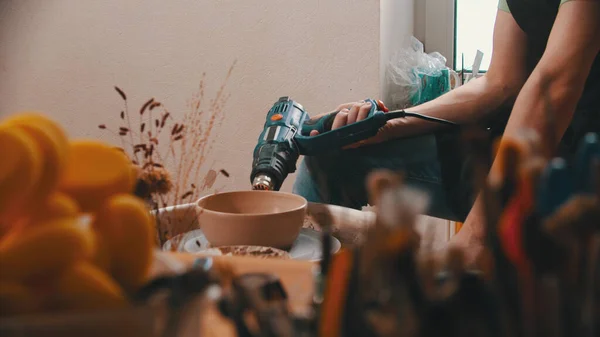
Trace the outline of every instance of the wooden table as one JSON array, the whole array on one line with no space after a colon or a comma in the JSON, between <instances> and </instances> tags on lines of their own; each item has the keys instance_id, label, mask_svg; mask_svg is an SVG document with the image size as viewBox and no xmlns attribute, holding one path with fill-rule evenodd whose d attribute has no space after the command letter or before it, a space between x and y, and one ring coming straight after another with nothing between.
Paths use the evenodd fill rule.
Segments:
<instances>
[{"instance_id":1,"label":"wooden table","mask_svg":"<svg viewBox=\"0 0 600 337\"><path fill-rule=\"evenodd\" d=\"M253 273L257 272L274 274L279 277L289 295L290 306L293 311L299 313L307 309L307 305L311 300L313 292L313 271L316 266L314 263L305 261L270 259L265 259L249 257L213 256L215 264L226 264L234 269L236 274ZM157 261L152 272L153 276L174 272L180 272L192 266L195 260L202 256L197 254L156 252L157 256Z\"/></svg>"},{"instance_id":2,"label":"wooden table","mask_svg":"<svg viewBox=\"0 0 600 337\"><path fill-rule=\"evenodd\" d=\"M264 259L248 257L213 256L215 264L226 264L233 269L236 274L242 274L252 272L272 273L279 277L289 297L290 310L295 314L301 315L308 312L314 289L313 271L316 264L309 262L292 260ZM152 276L181 272L192 266L195 260L202 256L194 254L165 252L157 251L155 263L152 272ZM218 336L222 337L235 336L235 331L230 322L222 317L213 306L207 306L201 312L200 324L201 336ZM193 333L199 328L192 326L192 332L183 332L181 336L198 336Z\"/></svg>"},{"instance_id":3,"label":"wooden table","mask_svg":"<svg viewBox=\"0 0 600 337\"><path fill-rule=\"evenodd\" d=\"M266 259L247 257L223 257L215 256L214 260L216 264L226 264L234 269L237 274L256 272L272 273L279 277L289 297L290 310L295 314L302 315L308 310L314 291L314 285L313 274L316 264L311 262L292 260ZM319 224L324 217L328 217L333 225L333 233L342 243L342 247L350 247L361 242L363 231L374 223L375 215L371 212L364 212L336 206L321 204L309 203L307 210L307 216L304 226L317 230L321 230ZM200 255L181 253L157 251L155 264L152 272L153 276L166 273L181 272L190 267ZM235 336L235 332L231 324L217 313L215 308L209 308L202 311L203 321L211 324L202 324L200 336ZM190 332L190 337L194 335L197 330ZM185 207L178 207L184 211Z\"/></svg>"}]
</instances>

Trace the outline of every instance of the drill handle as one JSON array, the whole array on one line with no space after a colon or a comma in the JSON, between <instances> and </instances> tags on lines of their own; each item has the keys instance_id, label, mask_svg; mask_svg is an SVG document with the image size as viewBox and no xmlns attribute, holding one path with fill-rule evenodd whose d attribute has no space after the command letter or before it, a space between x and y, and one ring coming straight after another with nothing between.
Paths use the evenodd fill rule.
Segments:
<instances>
[{"instance_id":1,"label":"drill handle","mask_svg":"<svg viewBox=\"0 0 600 337\"><path fill-rule=\"evenodd\" d=\"M371 109L368 115L364 120L344 126L335 130L331 130L332 125L335 117L339 112L334 112L330 114L317 118L310 119L303 124L300 132L296 135L295 140L301 155L308 155L312 156L340 150L344 147L369 138L375 136L380 128L384 126L388 119L402 116L396 116L397 113L386 114L387 109L382 102L371 99L364 100L371 103ZM320 133L315 136L310 136L311 131L315 130Z\"/></svg>"},{"instance_id":2,"label":"drill handle","mask_svg":"<svg viewBox=\"0 0 600 337\"><path fill-rule=\"evenodd\" d=\"M305 136L309 136L311 131L316 131L320 134L330 131L332 127L335 118L340 111L336 111L323 116L311 118L304 122L303 126L302 124L301 134Z\"/></svg>"},{"instance_id":3,"label":"drill handle","mask_svg":"<svg viewBox=\"0 0 600 337\"><path fill-rule=\"evenodd\" d=\"M304 122L301 132L302 136L309 136L311 131L316 131L320 134L331 131L332 126L335 118L340 111L336 111L329 114L319 117L311 118ZM368 114L368 117L372 116L375 112L380 111L388 112L386 108L381 101L376 101L372 99L366 99L365 102L371 103L371 109Z\"/></svg>"}]
</instances>

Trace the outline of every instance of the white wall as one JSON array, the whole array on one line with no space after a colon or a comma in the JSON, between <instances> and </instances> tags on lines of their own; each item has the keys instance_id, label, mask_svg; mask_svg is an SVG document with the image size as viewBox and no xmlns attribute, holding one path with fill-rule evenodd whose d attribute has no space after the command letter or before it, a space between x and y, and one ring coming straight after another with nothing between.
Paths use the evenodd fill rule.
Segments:
<instances>
[{"instance_id":1,"label":"white wall","mask_svg":"<svg viewBox=\"0 0 600 337\"><path fill-rule=\"evenodd\" d=\"M426 53L438 52L445 56L447 60L447 66L452 67L454 60L454 22L455 0L415 0L415 25L414 27L415 35L424 45Z\"/></svg>"},{"instance_id":2,"label":"white wall","mask_svg":"<svg viewBox=\"0 0 600 337\"><path fill-rule=\"evenodd\" d=\"M415 0L381 0L381 36L380 59L380 90L384 102L389 101L389 91L386 85L385 76L385 72L391 56L402 47L402 45L406 38L414 34L415 18Z\"/></svg>"},{"instance_id":3,"label":"white wall","mask_svg":"<svg viewBox=\"0 0 600 337\"><path fill-rule=\"evenodd\" d=\"M414 15L414 36L425 44L426 36L426 5L428 0L416 0L414 7L415 8Z\"/></svg>"},{"instance_id":4,"label":"white wall","mask_svg":"<svg viewBox=\"0 0 600 337\"><path fill-rule=\"evenodd\" d=\"M427 31L426 8L426 0L338 0L169 0L114 0L94 1L72 0L0 0L0 117L23 110L42 110L64 125L72 137L95 137L118 143L116 137L108 136L96 128L99 123L115 127L123 104L112 87L116 84L126 90L133 112L151 96L165 103L173 114L181 116L189 99L196 93L201 74L206 72L206 97L213 98L232 62L238 61L226 90L231 96L227 104L226 115L208 163L228 170L232 178L219 180L215 186L228 190L249 188L251 154L268 108L281 95L291 95L313 113L330 110L340 103L370 97L385 97L386 91L382 81L387 60L406 38L413 34L425 43L429 52L437 49L435 42L426 41L433 31ZM294 176L287 180L284 190L289 190ZM448 229L440 223L441 239Z\"/></svg>"},{"instance_id":5,"label":"white wall","mask_svg":"<svg viewBox=\"0 0 600 337\"><path fill-rule=\"evenodd\" d=\"M230 180L219 180L228 189L248 189L252 151L268 110L279 96L290 95L313 113L328 111L341 103L380 95L379 40L379 0L169 0L113 0L93 1L71 0L2 0L0 4L0 112L2 116L24 110L40 110L49 114L65 126L72 137L92 137L117 142L116 137L108 137L96 127L102 123L115 126L122 103L112 87L116 84L125 90L134 110L152 96L168 105L172 113L181 115L198 86L202 73L206 72L206 97L213 98L233 61L238 61L226 90L230 94L223 126L220 130L209 163L215 162L215 169L226 168L231 175ZM294 178L289 178L283 189L289 189Z\"/></svg>"},{"instance_id":6,"label":"white wall","mask_svg":"<svg viewBox=\"0 0 600 337\"><path fill-rule=\"evenodd\" d=\"M381 28L380 69L380 91L385 102L389 100L389 90L386 86L385 75L386 68L390 57L401 48L403 43L407 37L414 36L422 42L426 53L439 52L446 57L448 66L452 67L454 55L454 0L381 0Z\"/></svg>"}]
</instances>

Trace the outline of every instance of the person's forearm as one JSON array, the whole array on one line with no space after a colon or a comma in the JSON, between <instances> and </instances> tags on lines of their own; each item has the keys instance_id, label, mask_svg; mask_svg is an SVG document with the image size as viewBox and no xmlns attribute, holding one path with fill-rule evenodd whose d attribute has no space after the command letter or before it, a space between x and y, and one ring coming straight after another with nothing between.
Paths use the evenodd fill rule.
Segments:
<instances>
[{"instance_id":1,"label":"person's forearm","mask_svg":"<svg viewBox=\"0 0 600 337\"><path fill-rule=\"evenodd\" d=\"M471 81L466 84L443 95L431 101L405 110L420 113L425 115L449 120L459 124L468 124L478 122L487 117L494 111L510 100L514 100L520 89L520 85L503 83L493 80L486 75ZM441 125L413 118L408 118L407 121L410 125L411 133L419 134L429 132L441 127ZM406 130L401 131L406 135Z\"/></svg>"},{"instance_id":2,"label":"person's forearm","mask_svg":"<svg viewBox=\"0 0 600 337\"><path fill-rule=\"evenodd\" d=\"M522 130L535 130L537 134L541 135L541 139L549 154L556 149L572 118L578 101L583 91L583 82L568 76L557 74L552 71L546 71L537 69L531 76L521 91L516 101L502 138L498 152L500 152L505 140L517 138ZM479 194L466 222L479 221L484 217L483 202ZM499 162L495 160L492 165L491 176L496 177L501 177ZM484 233L484 227L472 227L473 235L477 237L482 237Z\"/></svg>"},{"instance_id":3,"label":"person's forearm","mask_svg":"<svg viewBox=\"0 0 600 337\"><path fill-rule=\"evenodd\" d=\"M568 77L541 70L536 70L527 82L518 97L505 130L503 139L515 138L524 129L533 130L543 138L543 144L550 153L555 150L572 119L583 90L583 81L572 79Z\"/></svg>"}]
</instances>

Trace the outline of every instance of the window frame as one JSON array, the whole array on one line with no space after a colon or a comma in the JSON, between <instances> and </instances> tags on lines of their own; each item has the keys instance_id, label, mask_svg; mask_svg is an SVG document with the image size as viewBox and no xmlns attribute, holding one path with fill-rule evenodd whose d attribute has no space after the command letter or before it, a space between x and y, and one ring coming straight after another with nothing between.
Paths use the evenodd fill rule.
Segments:
<instances>
[{"instance_id":1,"label":"window frame","mask_svg":"<svg viewBox=\"0 0 600 337\"><path fill-rule=\"evenodd\" d=\"M457 0L413 0L416 1L423 1L426 3L424 16L425 22L420 24L424 26L425 37L424 35L425 48L429 52L434 51L438 51L447 58L447 66L454 70L461 71L458 67L461 66L461 57L456 55L457 25L455 24L457 19ZM464 69L464 73L471 73L472 70ZM480 70L480 73L486 73L486 70Z\"/></svg>"}]
</instances>

